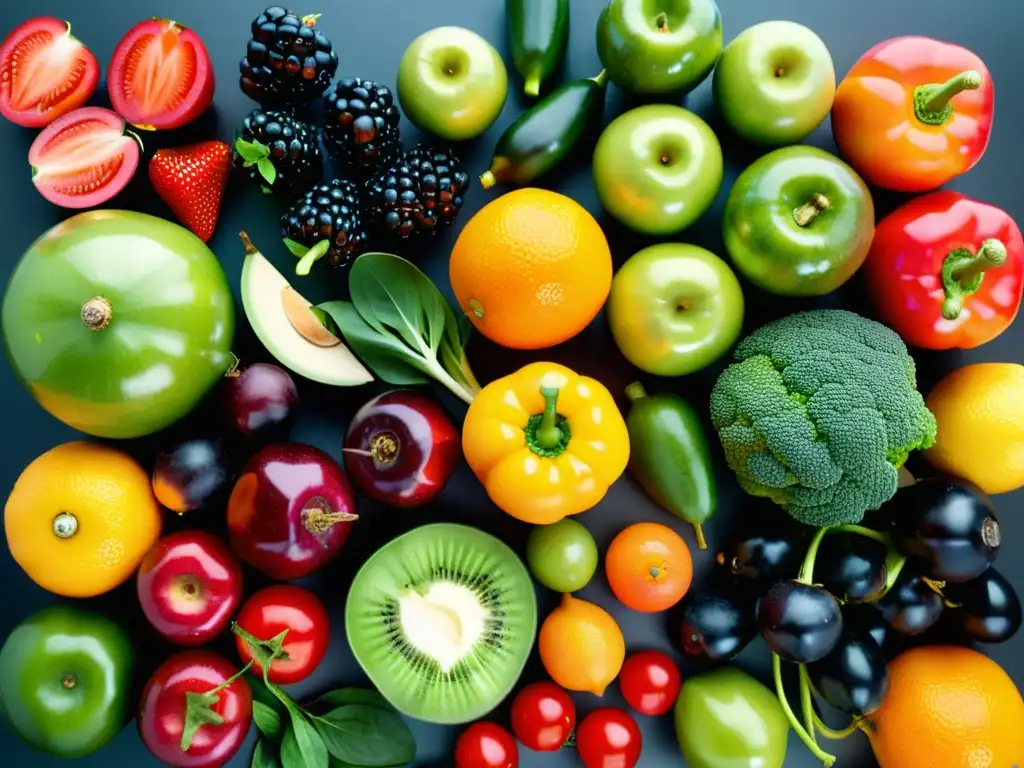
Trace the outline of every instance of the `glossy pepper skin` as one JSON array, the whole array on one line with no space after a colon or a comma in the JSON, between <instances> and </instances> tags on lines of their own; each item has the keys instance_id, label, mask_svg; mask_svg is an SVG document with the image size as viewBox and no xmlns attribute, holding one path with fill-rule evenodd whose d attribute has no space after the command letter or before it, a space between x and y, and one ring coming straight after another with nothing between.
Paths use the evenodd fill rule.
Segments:
<instances>
[{"instance_id":1,"label":"glossy pepper skin","mask_svg":"<svg viewBox=\"0 0 1024 768\"><path fill-rule=\"evenodd\" d=\"M885 41L865 52L838 87L832 110L833 135L841 155L875 186L903 192L920 192L934 189L974 167L988 146L993 117L994 93L991 75L979 56L960 46L921 36L902 36Z\"/></svg>"},{"instance_id":2,"label":"glossy pepper skin","mask_svg":"<svg viewBox=\"0 0 1024 768\"><path fill-rule=\"evenodd\" d=\"M626 426L609 391L600 383L554 363L533 363L486 386L472 401L463 428L463 450L468 464L481 481L493 502L511 516L531 524L550 524L592 508L602 499L611 485L625 470L629 457L629 438Z\"/></svg>"},{"instance_id":3,"label":"glossy pepper skin","mask_svg":"<svg viewBox=\"0 0 1024 768\"><path fill-rule=\"evenodd\" d=\"M1024 242L1019 228L1009 215L997 207L945 190L915 198L896 209L880 222L864 268L881 321L898 332L909 345L934 350L975 348L999 336L1014 320L1019 311L1024 283Z\"/></svg>"}]
</instances>

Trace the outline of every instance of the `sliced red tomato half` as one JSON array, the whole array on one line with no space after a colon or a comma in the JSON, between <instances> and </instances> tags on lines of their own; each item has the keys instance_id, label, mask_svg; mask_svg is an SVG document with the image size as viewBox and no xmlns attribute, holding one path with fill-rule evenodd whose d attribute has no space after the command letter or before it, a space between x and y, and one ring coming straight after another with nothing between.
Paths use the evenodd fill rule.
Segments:
<instances>
[{"instance_id":1,"label":"sliced red tomato half","mask_svg":"<svg viewBox=\"0 0 1024 768\"><path fill-rule=\"evenodd\" d=\"M139 23L128 32L115 49L108 74L108 88L113 108L135 127L145 130L161 130L177 128L194 120L210 106L213 100L215 85L214 71L206 47L195 32L175 22L161 19L151 19Z\"/></svg>"},{"instance_id":2,"label":"sliced red tomato half","mask_svg":"<svg viewBox=\"0 0 1024 768\"><path fill-rule=\"evenodd\" d=\"M9 120L23 127L42 127L84 104L94 94L100 75L100 67L93 53L71 34L70 24L54 17L36 17L25 22L12 31L0 45L0 113Z\"/></svg>"},{"instance_id":3,"label":"sliced red tomato half","mask_svg":"<svg viewBox=\"0 0 1024 768\"><path fill-rule=\"evenodd\" d=\"M138 138L126 130L125 120L110 110L97 107L87 107L68 113L44 129L29 148L29 159L36 188L46 199L59 206L76 209L93 207L109 200L124 189L138 168L141 153Z\"/></svg>"}]
</instances>

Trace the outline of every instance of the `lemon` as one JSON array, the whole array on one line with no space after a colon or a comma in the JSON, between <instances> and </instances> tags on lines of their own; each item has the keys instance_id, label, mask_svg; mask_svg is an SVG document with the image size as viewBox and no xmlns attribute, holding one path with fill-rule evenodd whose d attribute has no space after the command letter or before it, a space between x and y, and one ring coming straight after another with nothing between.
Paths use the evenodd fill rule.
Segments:
<instances>
[{"instance_id":1,"label":"lemon","mask_svg":"<svg viewBox=\"0 0 1024 768\"><path fill-rule=\"evenodd\" d=\"M606 611L593 603L564 594L560 605L545 620L540 631L538 641L541 660L549 676L559 685L568 690L590 692L601 697L606 688L619 674L625 658L625 643L621 630L613 617Z\"/></svg>"}]
</instances>

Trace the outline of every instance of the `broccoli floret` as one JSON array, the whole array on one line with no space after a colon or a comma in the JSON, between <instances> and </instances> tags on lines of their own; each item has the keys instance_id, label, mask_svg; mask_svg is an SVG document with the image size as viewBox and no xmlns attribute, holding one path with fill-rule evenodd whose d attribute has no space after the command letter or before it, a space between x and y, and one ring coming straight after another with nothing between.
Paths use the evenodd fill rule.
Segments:
<instances>
[{"instance_id":1,"label":"broccoli floret","mask_svg":"<svg viewBox=\"0 0 1024 768\"><path fill-rule=\"evenodd\" d=\"M916 367L900 337L887 327L851 312L839 310L814 310L791 315L761 327L738 345L733 362L720 376L711 395L710 410L730 467L747 493L772 499L805 525L824 526L858 523L867 511L878 508L896 493L898 471L911 451L933 446L938 425L916 388Z\"/></svg>"}]
</instances>

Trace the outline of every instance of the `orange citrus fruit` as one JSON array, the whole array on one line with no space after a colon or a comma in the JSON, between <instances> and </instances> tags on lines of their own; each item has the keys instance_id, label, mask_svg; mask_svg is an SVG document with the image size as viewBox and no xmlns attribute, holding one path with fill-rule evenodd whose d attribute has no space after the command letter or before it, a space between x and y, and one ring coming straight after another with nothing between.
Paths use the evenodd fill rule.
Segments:
<instances>
[{"instance_id":1,"label":"orange citrus fruit","mask_svg":"<svg viewBox=\"0 0 1024 768\"><path fill-rule=\"evenodd\" d=\"M605 561L606 575L613 593L626 606L637 611L650 612L664 611L677 603L684 597L692 582L693 568L690 551L682 537L669 527L655 523L637 523L625 528L614 538L607 551Z\"/></svg>"},{"instance_id":2,"label":"orange citrus fruit","mask_svg":"<svg viewBox=\"0 0 1024 768\"><path fill-rule=\"evenodd\" d=\"M539 349L566 341L584 329L599 313L609 295L612 278L612 261L609 246L598 222L580 205L564 195L542 189L526 188L507 193L489 203L468 221L455 244L450 261L450 277L456 299L475 327L493 342L515 349Z\"/></svg>"},{"instance_id":3,"label":"orange citrus fruit","mask_svg":"<svg viewBox=\"0 0 1024 768\"><path fill-rule=\"evenodd\" d=\"M610 614L596 604L564 594L560 605L545 619L538 636L539 653L545 670L556 683L567 690L591 692L599 696L618 675L625 659L625 641L619 626Z\"/></svg>"},{"instance_id":4,"label":"orange citrus fruit","mask_svg":"<svg viewBox=\"0 0 1024 768\"><path fill-rule=\"evenodd\" d=\"M8 545L15 560L38 585L58 595L82 598L100 595L120 585L132 575L160 535L162 524L160 508L152 494L149 476L135 460L122 451L102 445L83 442L69 442L38 456L19 476L4 508L4 524Z\"/></svg>"},{"instance_id":5,"label":"orange citrus fruit","mask_svg":"<svg viewBox=\"0 0 1024 768\"><path fill-rule=\"evenodd\" d=\"M953 646L924 646L901 653L888 665L889 688L882 705L864 725L880 768L1011 768L1024 765L1024 702L1012 680L997 663L973 649Z\"/></svg>"},{"instance_id":6,"label":"orange citrus fruit","mask_svg":"<svg viewBox=\"0 0 1024 768\"><path fill-rule=\"evenodd\" d=\"M938 423L938 436L935 445L924 454L929 462L941 470L970 481L989 494L1005 493L1024 486L1024 366L1014 363L981 363L966 366L954 371L941 380L929 394L926 400Z\"/></svg>"}]
</instances>

